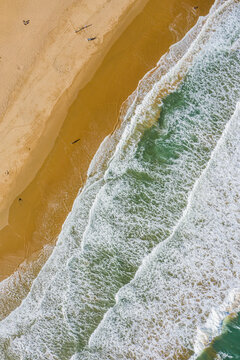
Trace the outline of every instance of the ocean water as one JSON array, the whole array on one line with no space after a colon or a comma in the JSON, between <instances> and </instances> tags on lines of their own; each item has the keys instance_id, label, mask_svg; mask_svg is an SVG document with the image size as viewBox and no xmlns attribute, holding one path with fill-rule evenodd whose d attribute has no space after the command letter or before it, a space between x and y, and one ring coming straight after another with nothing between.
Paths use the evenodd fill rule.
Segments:
<instances>
[{"instance_id":1,"label":"ocean water","mask_svg":"<svg viewBox=\"0 0 240 360\"><path fill-rule=\"evenodd\" d=\"M240 104L240 2L236 0L216 1L207 18L200 18L196 26L160 60L155 69L145 76L138 88L125 104L122 113L122 125L114 134L103 142L90 167L86 185L76 199L72 210L64 224L55 249L34 281L30 291L20 306L5 316L2 308L0 326L0 359L31 359L77 360L98 359L211 359L240 358L239 312L240 308L240 247L239 243L240 227Z\"/></svg>"},{"instance_id":2,"label":"ocean water","mask_svg":"<svg viewBox=\"0 0 240 360\"><path fill-rule=\"evenodd\" d=\"M202 353L198 358L198 360L226 359L238 360L240 357L240 315L238 315L229 321L221 328L222 334L216 337L212 342Z\"/></svg>"}]
</instances>

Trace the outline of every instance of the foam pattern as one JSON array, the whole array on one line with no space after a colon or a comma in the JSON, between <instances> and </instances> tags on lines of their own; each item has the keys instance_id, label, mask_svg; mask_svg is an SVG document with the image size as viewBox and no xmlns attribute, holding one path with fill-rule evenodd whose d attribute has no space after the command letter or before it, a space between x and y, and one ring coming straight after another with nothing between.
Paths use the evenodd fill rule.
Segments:
<instances>
[{"instance_id":1,"label":"foam pattern","mask_svg":"<svg viewBox=\"0 0 240 360\"><path fill-rule=\"evenodd\" d=\"M239 142L240 126L240 103L237 108L231 120L228 124L210 160L208 165L195 185L189 199L188 205L185 211L170 237L156 247L149 256L144 259L133 280L119 291L116 297L116 305L108 311L100 324L90 338L89 348L71 359L181 359L188 358L193 353L195 332L198 327L204 331L203 325L208 317L208 329L216 329L216 318L221 317L224 312L240 309L239 294L237 290L224 302L227 293L232 289L239 288L240 264L239 230L240 150ZM195 351L200 350L195 341ZM209 316L210 311L216 316ZM201 346L208 344L204 341ZM207 341L212 340L208 336Z\"/></svg>"}]
</instances>

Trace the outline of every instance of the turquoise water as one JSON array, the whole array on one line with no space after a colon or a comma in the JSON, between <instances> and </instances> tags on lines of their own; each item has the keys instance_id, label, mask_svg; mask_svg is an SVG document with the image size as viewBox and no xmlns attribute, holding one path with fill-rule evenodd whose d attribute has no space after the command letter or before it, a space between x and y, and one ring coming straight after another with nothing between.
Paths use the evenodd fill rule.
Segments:
<instances>
[{"instance_id":1,"label":"turquoise water","mask_svg":"<svg viewBox=\"0 0 240 360\"><path fill-rule=\"evenodd\" d=\"M76 199L73 209L66 220L53 253L34 282L30 292L19 308L0 322L0 349L1 359L73 359L181 359L196 358L216 338L211 346L219 353L227 335L221 333L223 329L222 322L228 310L237 311L240 269L239 264L239 232L240 148L239 144L240 126L239 120L240 70L239 38L240 34L240 5L238 1L218 1L207 19L200 19L196 32L192 32L176 47L170 52L176 60L162 76L157 76L150 86L147 76L142 85L142 92L128 112L125 120L115 139L110 139L105 145L113 148L110 156L99 162L101 149L92 166L86 186ZM161 101L160 96L162 83L166 85L170 93ZM184 80L176 86L169 86L179 72ZM185 51L177 52L185 43ZM199 356L209 356L206 351Z\"/></svg>"},{"instance_id":2,"label":"turquoise water","mask_svg":"<svg viewBox=\"0 0 240 360\"><path fill-rule=\"evenodd\" d=\"M239 360L240 356L240 313L235 318L228 322L225 326L223 333L215 338L212 342L210 346L198 357L198 360L212 360L218 358L218 359L235 360Z\"/></svg>"}]
</instances>

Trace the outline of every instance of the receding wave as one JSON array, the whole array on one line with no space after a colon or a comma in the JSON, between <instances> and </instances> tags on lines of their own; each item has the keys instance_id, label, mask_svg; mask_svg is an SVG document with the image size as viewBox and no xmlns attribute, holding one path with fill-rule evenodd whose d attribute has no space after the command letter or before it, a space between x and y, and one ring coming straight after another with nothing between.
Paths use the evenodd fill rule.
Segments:
<instances>
[{"instance_id":1,"label":"receding wave","mask_svg":"<svg viewBox=\"0 0 240 360\"><path fill-rule=\"evenodd\" d=\"M213 306L220 307L229 291L239 286L239 161L240 157L239 134L240 57L238 46L240 31L240 1L216 1L208 17L202 18L180 43L171 48L169 53L160 60L156 68L147 74L136 91L123 106L121 117L122 124L113 135L103 142L90 167L86 185L76 199L72 210L65 222L55 248L35 280L25 300L0 323L0 353L2 359L85 359L176 359L187 358L203 349L210 339L199 342L199 329L204 327Z\"/></svg>"}]
</instances>

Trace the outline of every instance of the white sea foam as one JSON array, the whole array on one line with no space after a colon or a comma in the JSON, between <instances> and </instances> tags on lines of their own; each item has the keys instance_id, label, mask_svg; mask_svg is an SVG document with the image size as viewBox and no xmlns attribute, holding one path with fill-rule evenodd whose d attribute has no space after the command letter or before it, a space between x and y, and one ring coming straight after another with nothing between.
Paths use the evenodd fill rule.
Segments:
<instances>
[{"instance_id":1,"label":"white sea foam","mask_svg":"<svg viewBox=\"0 0 240 360\"><path fill-rule=\"evenodd\" d=\"M143 262L132 281L120 290L116 297L116 305L106 313L102 321L90 338L88 350L75 355L71 360L86 359L169 359L188 358L193 350L199 353L210 340L212 336L216 336L221 329L221 323L228 313L239 311L240 299L239 287L240 267L239 229L240 213L239 201L240 149L239 143L240 125L240 104L238 104L236 110L217 145L205 170L197 181L189 198L187 209L169 238L157 246L154 250ZM197 342L193 342L195 329L201 326L205 320L206 325L202 333L198 333ZM224 300L228 291L230 295ZM210 311L214 304L215 310Z\"/></svg>"},{"instance_id":2,"label":"white sea foam","mask_svg":"<svg viewBox=\"0 0 240 360\"><path fill-rule=\"evenodd\" d=\"M191 64L204 46L213 32L216 25L220 20L221 16L232 6L236 3L236 0L226 0L228 1L217 2L213 9L216 11L211 11L205 22L203 20L201 30L194 39L194 33L188 48L185 52L181 53L180 58L177 58L177 61L173 61L173 65L161 76L159 80L154 82L148 92L141 96L141 102L134 107L134 113L129 109L131 112L131 119L127 124L118 143L113 157L115 161L119 162L123 157L123 163L133 156L134 156L136 149L136 145L139 141L144 131L155 123L159 116L163 98L168 94L174 91L179 85L179 84L186 75ZM119 163L117 167L120 169ZM195 28L198 29L198 24Z\"/></svg>"},{"instance_id":3,"label":"white sea foam","mask_svg":"<svg viewBox=\"0 0 240 360\"><path fill-rule=\"evenodd\" d=\"M240 311L240 288L236 288L231 290L226 298L223 303L221 303L219 307L212 309L210 314L204 326L198 328L196 338L194 345L194 350L195 354L191 359L196 359L200 354L211 342L214 338L223 333L226 322L233 318L237 316Z\"/></svg>"}]
</instances>

